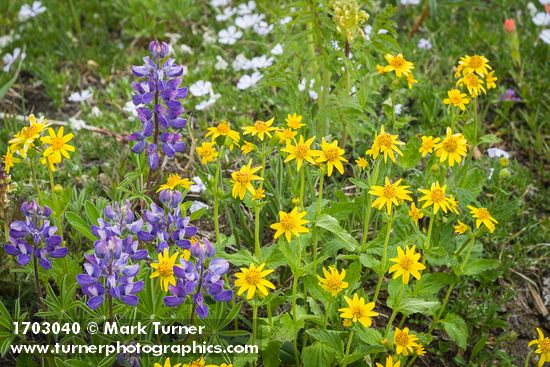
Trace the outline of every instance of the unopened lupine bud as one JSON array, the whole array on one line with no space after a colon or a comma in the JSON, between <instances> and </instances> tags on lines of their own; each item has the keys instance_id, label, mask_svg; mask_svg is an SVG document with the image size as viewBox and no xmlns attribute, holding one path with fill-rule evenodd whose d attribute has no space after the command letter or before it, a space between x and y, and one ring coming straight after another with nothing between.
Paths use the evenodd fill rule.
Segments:
<instances>
[{"instance_id":1,"label":"unopened lupine bud","mask_svg":"<svg viewBox=\"0 0 550 367\"><path fill-rule=\"evenodd\" d=\"M165 42L158 41L154 40L156 41L151 41L149 45L149 50L153 56L154 58L163 59L167 55L169 51L169 47L167 43Z\"/></svg>"}]
</instances>

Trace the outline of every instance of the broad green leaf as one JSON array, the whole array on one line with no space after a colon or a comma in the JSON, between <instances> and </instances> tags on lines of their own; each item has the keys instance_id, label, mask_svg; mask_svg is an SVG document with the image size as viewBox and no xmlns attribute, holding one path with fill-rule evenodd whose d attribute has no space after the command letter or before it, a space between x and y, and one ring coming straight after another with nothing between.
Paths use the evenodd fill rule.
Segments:
<instances>
[{"instance_id":1,"label":"broad green leaf","mask_svg":"<svg viewBox=\"0 0 550 367\"><path fill-rule=\"evenodd\" d=\"M85 221L77 214L69 211L65 215L66 218L71 225L73 227L81 234L89 239L93 241L97 240L97 239L92 233L90 229L90 224Z\"/></svg>"},{"instance_id":2,"label":"broad green leaf","mask_svg":"<svg viewBox=\"0 0 550 367\"><path fill-rule=\"evenodd\" d=\"M335 218L331 216L325 214L322 215L316 220L315 225L328 231L332 233L338 237L343 243L345 248L349 251L354 251L360 246L357 242L347 231L343 229Z\"/></svg>"},{"instance_id":3,"label":"broad green leaf","mask_svg":"<svg viewBox=\"0 0 550 367\"><path fill-rule=\"evenodd\" d=\"M449 312L441 322L443 325L445 330L451 339L462 349L466 349L469 332L465 321L459 316Z\"/></svg>"},{"instance_id":4,"label":"broad green leaf","mask_svg":"<svg viewBox=\"0 0 550 367\"><path fill-rule=\"evenodd\" d=\"M426 315L432 315L435 308L441 304L437 301L427 301L422 299L416 298L408 298L401 301L398 310L402 313L408 316L409 315L415 313L422 313Z\"/></svg>"},{"instance_id":5,"label":"broad green leaf","mask_svg":"<svg viewBox=\"0 0 550 367\"><path fill-rule=\"evenodd\" d=\"M468 262L465 267L463 274L468 275L476 275L491 270L493 270L499 267L500 263L498 260L486 259L475 259Z\"/></svg>"},{"instance_id":6,"label":"broad green leaf","mask_svg":"<svg viewBox=\"0 0 550 367\"><path fill-rule=\"evenodd\" d=\"M365 343L372 346L379 346L382 339L382 335L380 332L373 328L361 328L358 332L357 334L360 339Z\"/></svg>"},{"instance_id":7,"label":"broad green leaf","mask_svg":"<svg viewBox=\"0 0 550 367\"><path fill-rule=\"evenodd\" d=\"M453 282L455 278L452 274L448 273L430 273L426 274L423 274L420 280L416 282L413 292L414 295L419 296L429 296L436 297L439 290L447 285L449 285Z\"/></svg>"},{"instance_id":8,"label":"broad green leaf","mask_svg":"<svg viewBox=\"0 0 550 367\"><path fill-rule=\"evenodd\" d=\"M96 225L98 224L98 219L100 216L100 214L98 210L94 204L89 200L88 199L85 203L85 209L86 213L89 223Z\"/></svg>"},{"instance_id":9,"label":"broad green leaf","mask_svg":"<svg viewBox=\"0 0 550 367\"><path fill-rule=\"evenodd\" d=\"M316 342L311 345L304 348L302 355L302 361L304 366L329 367L333 364L335 355L335 351L330 344L320 342Z\"/></svg>"}]
</instances>

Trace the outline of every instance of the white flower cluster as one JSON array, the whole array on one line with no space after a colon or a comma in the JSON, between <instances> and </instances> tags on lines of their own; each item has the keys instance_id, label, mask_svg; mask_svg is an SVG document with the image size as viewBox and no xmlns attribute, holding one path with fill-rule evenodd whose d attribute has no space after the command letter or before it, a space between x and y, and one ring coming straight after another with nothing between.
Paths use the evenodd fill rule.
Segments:
<instances>
[{"instance_id":1,"label":"white flower cluster","mask_svg":"<svg viewBox=\"0 0 550 367\"><path fill-rule=\"evenodd\" d=\"M199 80L189 86L189 91L192 96L197 97L208 96L208 98L203 100L195 106L195 109L200 111L205 110L215 104L217 100L221 97L221 94L215 93L212 87L212 83L209 81Z\"/></svg>"},{"instance_id":2,"label":"white flower cluster","mask_svg":"<svg viewBox=\"0 0 550 367\"><path fill-rule=\"evenodd\" d=\"M527 5L528 10L532 18L532 22L537 26L542 27L550 27L550 13L546 11L539 11L535 4L530 1ZM544 28L539 34L539 38L546 44L550 44L550 28ZM546 7L550 6L550 0L539 0L539 3Z\"/></svg>"}]
</instances>

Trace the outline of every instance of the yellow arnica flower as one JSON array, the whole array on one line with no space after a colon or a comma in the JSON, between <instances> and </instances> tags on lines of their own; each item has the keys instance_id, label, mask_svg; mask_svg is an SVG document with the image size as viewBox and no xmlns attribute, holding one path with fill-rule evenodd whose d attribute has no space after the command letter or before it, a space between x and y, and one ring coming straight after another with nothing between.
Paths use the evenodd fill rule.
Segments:
<instances>
[{"instance_id":1,"label":"yellow arnica flower","mask_svg":"<svg viewBox=\"0 0 550 367\"><path fill-rule=\"evenodd\" d=\"M265 192L265 190L263 188L260 188L256 189L253 195L253 199L256 200L261 200L266 197Z\"/></svg>"},{"instance_id":2,"label":"yellow arnica flower","mask_svg":"<svg viewBox=\"0 0 550 367\"><path fill-rule=\"evenodd\" d=\"M316 163L313 157L318 157L321 153L320 151L311 149L311 145L316 137L311 138L304 142L304 138L301 134L298 141L295 140L295 146L288 142L285 148L280 150L289 154L285 160L285 163L290 161L296 159L297 166L297 170L300 171L302 165L304 160L312 164Z\"/></svg>"},{"instance_id":3,"label":"yellow arnica flower","mask_svg":"<svg viewBox=\"0 0 550 367\"><path fill-rule=\"evenodd\" d=\"M420 218L421 220L424 216L424 215L420 209L416 207L415 203L413 202L410 207L408 213L409 216L417 225Z\"/></svg>"},{"instance_id":4,"label":"yellow arnica flower","mask_svg":"<svg viewBox=\"0 0 550 367\"><path fill-rule=\"evenodd\" d=\"M340 274L335 266L329 266L330 273L324 266L323 269L324 278L318 275L317 276L320 286L325 290L331 293L332 296L336 296L340 292L348 287L348 282L343 281L346 274L345 269L342 270Z\"/></svg>"},{"instance_id":5,"label":"yellow arnica flower","mask_svg":"<svg viewBox=\"0 0 550 367\"><path fill-rule=\"evenodd\" d=\"M251 142L245 141L244 140L244 144L241 147L241 151L243 155L247 155L248 154L254 150L254 146Z\"/></svg>"},{"instance_id":6,"label":"yellow arnica flower","mask_svg":"<svg viewBox=\"0 0 550 367\"><path fill-rule=\"evenodd\" d=\"M197 153L201 158L201 162L203 165L209 162L213 161L218 157L218 153L215 147L215 144L211 142L203 142L200 146L196 148Z\"/></svg>"},{"instance_id":7,"label":"yellow arnica flower","mask_svg":"<svg viewBox=\"0 0 550 367\"><path fill-rule=\"evenodd\" d=\"M495 82L499 79L495 76L494 75L494 71L490 71L486 76L486 78L485 80L487 89L491 89L496 88L496 84Z\"/></svg>"},{"instance_id":8,"label":"yellow arnica flower","mask_svg":"<svg viewBox=\"0 0 550 367\"><path fill-rule=\"evenodd\" d=\"M341 175L344 173L344 168L342 162L348 162L342 155L346 152L338 146L338 141L336 140L331 143L326 142L323 137L321 145L321 152L320 157L315 161L318 163L326 163L327 167L327 173L330 177L335 167Z\"/></svg>"},{"instance_id":9,"label":"yellow arnica flower","mask_svg":"<svg viewBox=\"0 0 550 367\"><path fill-rule=\"evenodd\" d=\"M463 234L469 230L469 226L459 220L458 220L457 224L452 228L454 228L454 232L458 234Z\"/></svg>"},{"instance_id":10,"label":"yellow arnica flower","mask_svg":"<svg viewBox=\"0 0 550 367\"><path fill-rule=\"evenodd\" d=\"M396 328L394 336L394 341L396 350L396 354L402 354L406 357L409 353L413 353L413 348L418 347L418 343L415 342L419 339L415 335L409 334L409 330L406 326L403 330Z\"/></svg>"},{"instance_id":11,"label":"yellow arnica flower","mask_svg":"<svg viewBox=\"0 0 550 367\"><path fill-rule=\"evenodd\" d=\"M538 347L535 351L536 354L540 354L540 358L539 360L538 367L542 367L546 362L550 362L550 338L546 337L543 332L540 328L536 328L539 338L533 340L529 342L528 346L530 347L534 345Z\"/></svg>"},{"instance_id":12,"label":"yellow arnica flower","mask_svg":"<svg viewBox=\"0 0 550 367\"><path fill-rule=\"evenodd\" d=\"M459 164L462 160L462 158L466 156L468 146L467 141L461 133L453 134L451 128L447 127L446 134L442 141L435 146L435 152L436 156L440 159L440 162L448 161L449 166L454 166L455 162Z\"/></svg>"},{"instance_id":13,"label":"yellow arnica flower","mask_svg":"<svg viewBox=\"0 0 550 367\"><path fill-rule=\"evenodd\" d=\"M391 258L390 261L396 263L389 269L389 273L393 273L393 279L396 279L400 276L402 276L402 280L404 284L408 284L410 279L411 275L418 280L421 278L421 271L426 268L423 264L418 261L421 257L420 253L415 253L415 245L411 249L407 246L404 252L401 247L397 247L398 254L396 258Z\"/></svg>"},{"instance_id":14,"label":"yellow arnica flower","mask_svg":"<svg viewBox=\"0 0 550 367\"><path fill-rule=\"evenodd\" d=\"M483 81L475 74L467 74L460 78L457 82L457 86L465 86L472 97L477 97L482 92L486 94L486 91L483 85Z\"/></svg>"},{"instance_id":15,"label":"yellow arnica flower","mask_svg":"<svg viewBox=\"0 0 550 367\"><path fill-rule=\"evenodd\" d=\"M402 156L403 154L398 147L398 145L403 145L404 143L398 140L398 135L392 135L385 132L383 124L381 127L380 134L375 133L375 137L371 149L367 150L366 154L371 156L375 160L381 152L384 154L384 162L386 162L388 155L394 163L396 162L394 152Z\"/></svg>"},{"instance_id":16,"label":"yellow arnica flower","mask_svg":"<svg viewBox=\"0 0 550 367\"><path fill-rule=\"evenodd\" d=\"M367 168L368 167L368 163L366 159L363 157L361 157L354 161L355 162L359 168L363 170Z\"/></svg>"},{"instance_id":17,"label":"yellow arnica flower","mask_svg":"<svg viewBox=\"0 0 550 367\"><path fill-rule=\"evenodd\" d=\"M381 75L385 74L386 72L385 67L381 65L377 65L376 68L377 72Z\"/></svg>"},{"instance_id":18,"label":"yellow arnica flower","mask_svg":"<svg viewBox=\"0 0 550 367\"><path fill-rule=\"evenodd\" d=\"M431 136L423 136L421 137L422 141L421 146L418 151L422 154L422 157L425 157L427 154L432 153L435 146L440 140L441 139L437 137L435 138Z\"/></svg>"},{"instance_id":19,"label":"yellow arnica flower","mask_svg":"<svg viewBox=\"0 0 550 367\"><path fill-rule=\"evenodd\" d=\"M175 265L179 253L177 252L170 256L167 248L165 248L163 252L158 255L158 263L151 263L151 267L156 270L151 274L150 278L154 278L159 277L160 281L161 289L166 292L169 285L176 285L176 281L173 269Z\"/></svg>"},{"instance_id":20,"label":"yellow arnica flower","mask_svg":"<svg viewBox=\"0 0 550 367\"><path fill-rule=\"evenodd\" d=\"M180 367L206 367L205 364L205 359L202 357L198 359L189 363L184 364Z\"/></svg>"},{"instance_id":21,"label":"yellow arnica flower","mask_svg":"<svg viewBox=\"0 0 550 367\"><path fill-rule=\"evenodd\" d=\"M228 121L222 120L218 125L213 127L209 127L205 137L211 136L212 142L220 136L229 137L233 143L238 143L240 139L240 134L236 131L231 129L231 125Z\"/></svg>"},{"instance_id":22,"label":"yellow arnica flower","mask_svg":"<svg viewBox=\"0 0 550 367\"><path fill-rule=\"evenodd\" d=\"M13 157L13 153L9 147L8 148L5 155L4 154L3 160L4 168L7 174L9 174L11 169L14 165L15 163L19 163L19 159Z\"/></svg>"},{"instance_id":23,"label":"yellow arnica flower","mask_svg":"<svg viewBox=\"0 0 550 367\"><path fill-rule=\"evenodd\" d=\"M204 367L233 367L233 365L231 364L223 363L219 365L207 365Z\"/></svg>"},{"instance_id":24,"label":"yellow arnica flower","mask_svg":"<svg viewBox=\"0 0 550 367\"><path fill-rule=\"evenodd\" d=\"M366 327L370 327L372 323L372 317L376 317L380 314L374 311L375 304L374 302L366 303L363 297L359 297L356 292L351 299L346 296L344 298L348 306L348 307L337 309L341 313L340 317L344 319L351 319L354 323L359 322Z\"/></svg>"},{"instance_id":25,"label":"yellow arnica flower","mask_svg":"<svg viewBox=\"0 0 550 367\"><path fill-rule=\"evenodd\" d=\"M271 138L272 137L271 132L276 130L276 128L271 126L274 122L274 118L267 121L263 121L259 120L255 122L253 126L247 126L243 127L244 135L250 134L253 136L257 135L260 140L263 141L265 135Z\"/></svg>"},{"instance_id":26,"label":"yellow arnica flower","mask_svg":"<svg viewBox=\"0 0 550 367\"><path fill-rule=\"evenodd\" d=\"M494 219L486 208L477 208L470 205L466 207L471 210L471 214L476 220L476 228L479 228L482 223L484 224L491 233L493 233L495 229L495 225L493 224L498 224L498 222L495 218Z\"/></svg>"},{"instance_id":27,"label":"yellow arnica flower","mask_svg":"<svg viewBox=\"0 0 550 367\"><path fill-rule=\"evenodd\" d=\"M421 208L425 208L433 205L433 211L435 215L438 212L440 208L446 213L449 208L448 200L445 193L446 189L446 185L440 186L438 180L436 183L432 183L430 190L424 189L419 189L419 191L425 195L418 199L425 202Z\"/></svg>"},{"instance_id":28,"label":"yellow arnica flower","mask_svg":"<svg viewBox=\"0 0 550 367\"><path fill-rule=\"evenodd\" d=\"M248 164L240 168L240 170L232 173L230 182L231 182L233 186L232 191L232 196L235 198L239 197L242 201L244 199L247 189L251 194L255 194L255 190L252 184L253 181L257 181L262 180L262 178L254 174L262 168L260 166L251 168L252 160L250 160Z\"/></svg>"},{"instance_id":29,"label":"yellow arnica flower","mask_svg":"<svg viewBox=\"0 0 550 367\"><path fill-rule=\"evenodd\" d=\"M69 152L74 152L75 148L67 143L73 138L73 134L71 133L63 136L64 130L63 126L58 129L57 135L52 128L48 128L48 132L49 136L42 137L40 141L48 146L42 154L46 157L54 155L56 161L61 161L61 156L67 159L70 159Z\"/></svg>"},{"instance_id":30,"label":"yellow arnica flower","mask_svg":"<svg viewBox=\"0 0 550 367\"><path fill-rule=\"evenodd\" d=\"M424 347L421 343L418 343L418 345L414 351L417 356L424 356L426 353L426 351Z\"/></svg>"},{"instance_id":31,"label":"yellow arnica flower","mask_svg":"<svg viewBox=\"0 0 550 367\"><path fill-rule=\"evenodd\" d=\"M181 365L181 363L176 363L178 364L171 365L170 358L167 358L162 366L160 363L156 363L155 362L154 367L180 367Z\"/></svg>"},{"instance_id":32,"label":"yellow arnica flower","mask_svg":"<svg viewBox=\"0 0 550 367\"><path fill-rule=\"evenodd\" d=\"M287 126L292 129L296 130L306 125L300 122L302 122L302 116L295 113L292 115L288 114L286 120Z\"/></svg>"},{"instance_id":33,"label":"yellow arnica flower","mask_svg":"<svg viewBox=\"0 0 550 367\"><path fill-rule=\"evenodd\" d=\"M414 75L411 73L410 73L406 75L406 78L409 90L410 89L412 89L413 85L414 84L418 82L415 78L414 80Z\"/></svg>"},{"instance_id":34,"label":"yellow arnica flower","mask_svg":"<svg viewBox=\"0 0 550 367\"><path fill-rule=\"evenodd\" d=\"M475 73L482 77L486 75L490 69L492 70L491 66L488 64L489 60L483 56L477 55L470 56L466 55L460 58L459 65L459 69L463 74L463 75Z\"/></svg>"},{"instance_id":35,"label":"yellow arnica flower","mask_svg":"<svg viewBox=\"0 0 550 367\"><path fill-rule=\"evenodd\" d=\"M48 156L42 156L39 160L41 164L47 166L50 171L55 172L56 170L55 165L61 163L61 158L55 155L52 154Z\"/></svg>"},{"instance_id":36,"label":"yellow arnica flower","mask_svg":"<svg viewBox=\"0 0 550 367\"><path fill-rule=\"evenodd\" d=\"M412 198L408 195L412 192L406 189L410 186L400 186L402 179L397 180L395 183L391 183L388 177L385 177L385 186L372 186L369 192L372 196L373 195L377 196L376 200L373 202L372 207L382 210L385 205L386 207L387 213L391 215L392 209L392 205L399 205L401 200L405 200L412 201Z\"/></svg>"},{"instance_id":37,"label":"yellow arnica flower","mask_svg":"<svg viewBox=\"0 0 550 367\"><path fill-rule=\"evenodd\" d=\"M278 131L277 132L277 136L282 143L289 143L297 134L298 133L290 128L283 128Z\"/></svg>"},{"instance_id":38,"label":"yellow arnica flower","mask_svg":"<svg viewBox=\"0 0 550 367\"><path fill-rule=\"evenodd\" d=\"M308 213L306 211L300 212L296 206L290 213L286 213L282 211L279 212L280 222L273 224L269 227L277 231L274 236L275 240L284 234L289 244L293 236L298 236L303 233L308 233L310 229L308 229L302 225L310 222L302 218Z\"/></svg>"},{"instance_id":39,"label":"yellow arnica flower","mask_svg":"<svg viewBox=\"0 0 550 367\"><path fill-rule=\"evenodd\" d=\"M11 144L11 149L12 153L17 151L21 157L26 158L28 149L34 145L34 141L39 138L42 132L50 125L44 117L37 120L35 116L32 114L28 117L30 125L23 128L10 140L9 139L9 144Z\"/></svg>"},{"instance_id":40,"label":"yellow arnica flower","mask_svg":"<svg viewBox=\"0 0 550 367\"><path fill-rule=\"evenodd\" d=\"M444 104L448 105L450 104L461 109L463 112L465 109L465 105L469 103L469 99L468 99L466 94L461 92L459 89L453 88L447 92L448 98L445 98L443 101Z\"/></svg>"},{"instance_id":41,"label":"yellow arnica flower","mask_svg":"<svg viewBox=\"0 0 550 367\"><path fill-rule=\"evenodd\" d=\"M453 195L449 195L449 196L447 199L448 206L450 211L456 214L459 214L458 203L456 199Z\"/></svg>"},{"instance_id":42,"label":"yellow arnica flower","mask_svg":"<svg viewBox=\"0 0 550 367\"><path fill-rule=\"evenodd\" d=\"M399 367L401 366L400 361L398 361L394 362L392 357L391 356L387 356L385 365L379 364L381 363L376 363L376 367Z\"/></svg>"},{"instance_id":43,"label":"yellow arnica flower","mask_svg":"<svg viewBox=\"0 0 550 367\"><path fill-rule=\"evenodd\" d=\"M274 284L264 278L274 271L272 270L263 270L265 264L263 263L257 267L252 263L249 268L240 268L241 272L236 273L235 276L237 279L234 283L235 287L240 287L238 291L239 296L247 291L246 297L249 300L253 298L257 290L264 296L268 296L268 292L267 288L275 289Z\"/></svg>"},{"instance_id":44,"label":"yellow arnica flower","mask_svg":"<svg viewBox=\"0 0 550 367\"><path fill-rule=\"evenodd\" d=\"M394 56L388 53L384 56L389 65L384 67L384 72L389 72L394 71L398 78L403 75L407 75L411 73L414 68L414 64L411 62L406 60L401 53Z\"/></svg>"},{"instance_id":45,"label":"yellow arnica flower","mask_svg":"<svg viewBox=\"0 0 550 367\"><path fill-rule=\"evenodd\" d=\"M157 191L158 192L159 192L166 189L173 190L177 187L180 186L186 189L187 190L189 190L192 184L190 180L187 178L183 178L179 176L180 175L176 173L174 174L170 174L165 184L161 185Z\"/></svg>"}]
</instances>

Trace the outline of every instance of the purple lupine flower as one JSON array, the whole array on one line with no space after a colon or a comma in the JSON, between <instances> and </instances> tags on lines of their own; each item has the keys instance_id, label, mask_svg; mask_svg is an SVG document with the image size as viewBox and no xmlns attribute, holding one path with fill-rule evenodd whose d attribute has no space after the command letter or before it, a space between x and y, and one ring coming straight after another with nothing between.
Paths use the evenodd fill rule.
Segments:
<instances>
[{"instance_id":1,"label":"purple lupine flower","mask_svg":"<svg viewBox=\"0 0 550 367\"><path fill-rule=\"evenodd\" d=\"M24 202L20 208L25 217L25 221L15 221L10 224L9 229L9 243L4 246L5 251L8 255L17 256L18 264L22 266L28 264L34 255L41 267L47 270L51 269L52 265L50 259L53 258L61 258L67 255L68 249L62 245L62 237L57 234L57 227L50 225L49 217L51 216L52 212L48 206L41 207L35 199L30 202Z\"/></svg>"},{"instance_id":2,"label":"purple lupine flower","mask_svg":"<svg viewBox=\"0 0 550 367\"><path fill-rule=\"evenodd\" d=\"M501 101L505 101L520 102L521 100L521 98L517 96L516 95L514 90L510 88L509 88L505 91L507 92L502 93L499 99Z\"/></svg>"},{"instance_id":3,"label":"purple lupine flower","mask_svg":"<svg viewBox=\"0 0 550 367\"><path fill-rule=\"evenodd\" d=\"M139 261L148 257L146 249L139 249L139 243L137 239L137 233L143 226L143 219L134 220L135 215L131 208L130 202L126 201L124 205L115 203L106 207L104 211L105 219L99 217L97 226L92 225L92 233L98 238L94 243L94 253L85 255L84 273L77 276L77 280L83 292L88 298L87 303L90 308L95 309L102 304L107 294L131 306L136 306L139 300L137 294L142 290L144 285L143 281L134 281L140 269Z\"/></svg>"},{"instance_id":4,"label":"purple lupine flower","mask_svg":"<svg viewBox=\"0 0 550 367\"><path fill-rule=\"evenodd\" d=\"M152 41L149 45L150 56L145 57L143 66L132 66L132 73L141 80L131 83L134 94L132 98L134 105L139 106L136 110L138 117L142 124L141 130L128 135L128 140L136 142L131 149L134 153L139 154L145 151L150 169L157 169L159 165L159 156L162 152L171 159L176 153L183 151L185 147L180 134L169 131L171 129L180 130L185 127L187 120L180 117L184 111L181 101L188 96L188 88L180 86L182 82L183 66L177 65L173 58L167 58L169 50L168 44L164 42Z\"/></svg>"}]
</instances>

